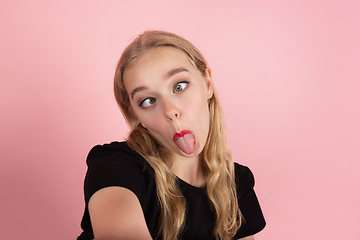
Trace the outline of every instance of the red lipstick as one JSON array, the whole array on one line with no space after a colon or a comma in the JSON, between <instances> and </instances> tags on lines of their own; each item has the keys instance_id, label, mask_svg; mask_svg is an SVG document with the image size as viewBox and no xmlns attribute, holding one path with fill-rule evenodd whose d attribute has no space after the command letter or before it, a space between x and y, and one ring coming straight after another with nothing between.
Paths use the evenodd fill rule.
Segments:
<instances>
[{"instance_id":1,"label":"red lipstick","mask_svg":"<svg viewBox=\"0 0 360 240\"><path fill-rule=\"evenodd\" d=\"M184 136L185 135L189 133L193 133L189 130L183 130L179 133L175 133L173 137L174 142L175 141L179 138Z\"/></svg>"}]
</instances>

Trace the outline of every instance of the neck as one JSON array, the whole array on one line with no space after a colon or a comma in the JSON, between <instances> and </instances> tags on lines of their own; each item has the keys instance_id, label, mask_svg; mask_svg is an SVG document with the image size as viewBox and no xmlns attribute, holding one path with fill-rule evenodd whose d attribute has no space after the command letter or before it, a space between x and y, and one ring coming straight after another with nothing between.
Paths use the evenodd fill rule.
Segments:
<instances>
[{"instance_id":1,"label":"neck","mask_svg":"<svg viewBox=\"0 0 360 240\"><path fill-rule=\"evenodd\" d=\"M207 180L204 172L202 167L201 160L199 156L195 156L190 158L180 157L174 157L171 167L172 172L178 177L189 184L194 186L197 187L204 187L206 184Z\"/></svg>"}]
</instances>

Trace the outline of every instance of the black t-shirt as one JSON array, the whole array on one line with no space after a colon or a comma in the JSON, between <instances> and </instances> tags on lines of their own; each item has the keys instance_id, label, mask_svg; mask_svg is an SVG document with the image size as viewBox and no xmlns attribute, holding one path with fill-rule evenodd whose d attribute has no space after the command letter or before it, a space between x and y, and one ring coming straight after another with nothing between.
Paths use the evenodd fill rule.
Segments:
<instances>
[{"instance_id":1,"label":"black t-shirt","mask_svg":"<svg viewBox=\"0 0 360 240\"><path fill-rule=\"evenodd\" d=\"M159 202L156 191L156 184L154 176L154 171L144 158L130 148L126 142L112 142L111 144L99 145L94 147L90 152L87 158L88 169L86 175L84 183L85 205L85 209L81 224L83 232L76 240L88 240L94 238L88 208L88 203L91 196L97 191L103 188L113 186L118 186L126 188L132 191L138 198L144 214L147 226L152 237L156 239L159 229ZM180 239L209 240L215 239L212 233L214 225L214 216L210 208L206 192L206 188L198 188L187 183L178 178L178 183L187 204L187 213L185 226L184 230L180 236ZM236 234L234 238L237 239L255 234L264 228L265 221L256 196L253 189L254 185L254 178L252 172L246 167L235 163L235 172L239 206L245 220Z\"/></svg>"}]
</instances>

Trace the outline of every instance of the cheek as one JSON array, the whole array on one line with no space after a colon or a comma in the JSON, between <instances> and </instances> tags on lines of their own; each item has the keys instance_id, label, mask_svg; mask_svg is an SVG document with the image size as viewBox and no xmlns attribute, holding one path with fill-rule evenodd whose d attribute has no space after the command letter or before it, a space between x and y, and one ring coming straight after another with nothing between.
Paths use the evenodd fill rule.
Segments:
<instances>
[{"instance_id":1,"label":"cheek","mask_svg":"<svg viewBox=\"0 0 360 240\"><path fill-rule=\"evenodd\" d=\"M145 127L147 124L148 123L144 122L144 119L147 119L145 118L143 113L136 108L138 107L133 105L135 104L132 102L131 103L131 108L130 110L134 116L135 117L136 117L138 121L140 121L143 126Z\"/></svg>"},{"instance_id":2,"label":"cheek","mask_svg":"<svg viewBox=\"0 0 360 240\"><path fill-rule=\"evenodd\" d=\"M187 107L189 108L189 117L195 126L196 126L203 131L201 132L207 132L209 128L210 116L208 105L207 101L201 100L203 101L199 101L198 104L194 104L194 101L193 103L188 105ZM190 108L188 107L191 106Z\"/></svg>"},{"instance_id":3,"label":"cheek","mask_svg":"<svg viewBox=\"0 0 360 240\"><path fill-rule=\"evenodd\" d=\"M145 116L140 114L139 116L139 114L137 115L139 120L142 124L145 127L149 129L155 128L156 124L153 123L157 120L151 117Z\"/></svg>"},{"instance_id":4,"label":"cheek","mask_svg":"<svg viewBox=\"0 0 360 240\"><path fill-rule=\"evenodd\" d=\"M161 133L163 128L162 126L164 125L161 121L159 114L153 114L138 112L135 113L138 119L144 127L148 129L153 135L157 132Z\"/></svg>"}]
</instances>

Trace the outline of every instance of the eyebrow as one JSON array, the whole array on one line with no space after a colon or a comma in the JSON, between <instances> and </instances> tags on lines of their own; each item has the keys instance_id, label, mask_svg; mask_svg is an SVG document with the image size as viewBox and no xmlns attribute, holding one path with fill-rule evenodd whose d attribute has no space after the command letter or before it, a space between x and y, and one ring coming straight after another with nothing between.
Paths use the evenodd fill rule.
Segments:
<instances>
[{"instance_id":1,"label":"eyebrow","mask_svg":"<svg viewBox=\"0 0 360 240\"><path fill-rule=\"evenodd\" d=\"M141 86L136 88L131 92L131 98L133 99L135 94L140 91L146 90L148 88L144 86Z\"/></svg>"},{"instance_id":2,"label":"eyebrow","mask_svg":"<svg viewBox=\"0 0 360 240\"><path fill-rule=\"evenodd\" d=\"M164 78L167 79L168 79L177 74L181 72L189 72L186 68L182 67L178 67L180 68L176 68L171 70L167 73L165 74ZM142 91L148 89L146 86L140 86L138 87L133 90L132 89L131 95L130 93L132 99L133 99L135 94L140 91Z\"/></svg>"},{"instance_id":3,"label":"eyebrow","mask_svg":"<svg viewBox=\"0 0 360 240\"><path fill-rule=\"evenodd\" d=\"M174 75L176 75L178 73L185 71L185 72L189 72L186 68L182 67L178 67L180 68L176 68L169 71L165 76L166 79L168 79Z\"/></svg>"}]
</instances>

